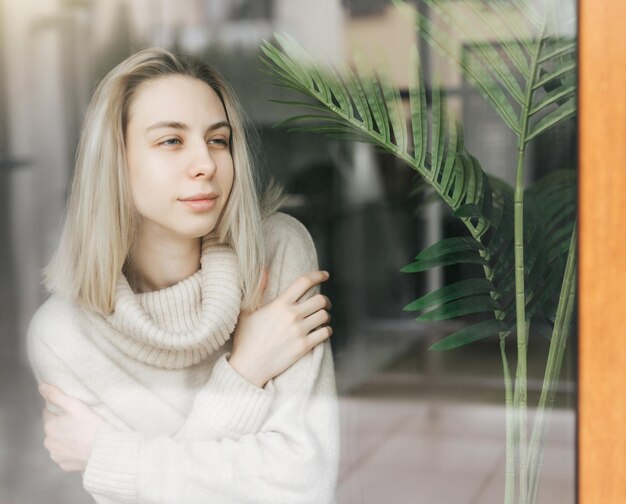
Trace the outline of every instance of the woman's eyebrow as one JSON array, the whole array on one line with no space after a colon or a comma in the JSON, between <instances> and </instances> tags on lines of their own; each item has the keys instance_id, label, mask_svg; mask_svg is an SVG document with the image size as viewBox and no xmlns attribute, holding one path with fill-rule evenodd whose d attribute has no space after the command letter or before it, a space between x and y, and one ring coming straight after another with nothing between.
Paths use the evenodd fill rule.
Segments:
<instances>
[{"instance_id":1,"label":"woman's eyebrow","mask_svg":"<svg viewBox=\"0 0 626 504\"><path fill-rule=\"evenodd\" d=\"M206 131L211 131L225 127L232 131L232 128L229 122L225 120L213 124L208 127Z\"/></svg>"},{"instance_id":2,"label":"woman's eyebrow","mask_svg":"<svg viewBox=\"0 0 626 504\"><path fill-rule=\"evenodd\" d=\"M189 126L185 123L174 121L162 121L154 124L146 128L146 132L155 129L168 128L173 129L188 130ZM212 131L221 128L225 127L231 130L231 126L229 122L224 120L225 121L220 121L208 126L207 131Z\"/></svg>"},{"instance_id":3,"label":"woman's eyebrow","mask_svg":"<svg viewBox=\"0 0 626 504\"><path fill-rule=\"evenodd\" d=\"M145 129L148 131L155 129L167 128L187 130L188 126L184 123L173 121L161 121L153 124Z\"/></svg>"}]
</instances>

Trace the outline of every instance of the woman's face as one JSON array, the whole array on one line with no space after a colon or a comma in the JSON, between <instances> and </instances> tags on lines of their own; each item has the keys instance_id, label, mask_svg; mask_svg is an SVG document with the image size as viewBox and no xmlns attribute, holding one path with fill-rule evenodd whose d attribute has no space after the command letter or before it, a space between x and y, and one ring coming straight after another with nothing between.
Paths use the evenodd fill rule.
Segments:
<instances>
[{"instance_id":1,"label":"woman's face","mask_svg":"<svg viewBox=\"0 0 626 504\"><path fill-rule=\"evenodd\" d=\"M233 162L229 148L231 132L223 104L213 89L201 80L179 75L158 78L142 83L136 91L129 113L129 121L126 128L126 154L133 201L140 215L140 233L154 238L179 239L199 238L213 230L230 194L234 176Z\"/></svg>"}]
</instances>

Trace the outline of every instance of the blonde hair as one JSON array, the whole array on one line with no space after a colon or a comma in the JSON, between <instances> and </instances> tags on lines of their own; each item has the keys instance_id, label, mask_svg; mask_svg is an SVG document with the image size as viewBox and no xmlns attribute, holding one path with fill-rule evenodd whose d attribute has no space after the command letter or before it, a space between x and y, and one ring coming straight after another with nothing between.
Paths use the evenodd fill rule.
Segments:
<instances>
[{"instance_id":1,"label":"blonde hair","mask_svg":"<svg viewBox=\"0 0 626 504\"><path fill-rule=\"evenodd\" d=\"M219 242L232 246L238 256L243 297L242 308L252 309L259 305L261 294L260 288L261 270L265 260L261 221L280 207L286 197L278 184L271 181L260 199L258 195L260 180L252 165L244 126L246 121L234 92L221 75L208 64L159 48L139 50L112 69L99 84L88 107L78 147L75 166L60 243L52 259L43 271L45 288L75 302L90 310L106 315L114 311L117 277L126 268L138 221L130 190L125 161L125 130L131 105L140 83L170 75L182 75L198 79L208 84L221 99L232 128L231 151L235 174L229 199L211 235L215 235Z\"/></svg>"}]
</instances>

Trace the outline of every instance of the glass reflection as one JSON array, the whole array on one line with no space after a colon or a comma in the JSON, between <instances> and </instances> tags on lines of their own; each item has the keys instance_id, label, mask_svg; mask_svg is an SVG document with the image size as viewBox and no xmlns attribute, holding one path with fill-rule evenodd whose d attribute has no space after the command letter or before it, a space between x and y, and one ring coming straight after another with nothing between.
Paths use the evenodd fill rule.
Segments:
<instances>
[{"instance_id":1,"label":"glass reflection","mask_svg":"<svg viewBox=\"0 0 626 504\"><path fill-rule=\"evenodd\" d=\"M156 44L206 58L226 75L258 130L258 165L286 184L291 195L283 209L304 223L314 238L321 267L333 273L324 292L333 300L333 349L342 410L342 451L338 502L504 502L507 467L507 394L513 403L518 359L514 271L514 191L519 166L525 193L527 309L532 312L525 369L527 402L527 454L534 461L533 427L539 401L554 402L545 436L541 471L528 473L528 493L540 502L572 503L574 496L574 320L561 331L569 339L544 382L575 218L576 145L574 115L576 28L574 1L423 1L411 3L380 1L168 1L94 1L1 3L0 33L5 41L0 54L0 185L3 267L2 278L3 402L16 406L3 410L2 448L18 455L13 463L4 462L1 498L37 502L52 493L65 503L85 500L79 481L63 476L46 458L41 442L39 403L23 352L23 337L29 318L44 299L39 273L57 243L79 127L94 85L105 72L135 49ZM496 299L505 319L498 319L490 300L482 299L488 309L450 318L452 306L416 322L421 313L402 309L423 296L445 286L485 276L485 264L463 261L409 273L401 272L421 251L444 239L474 237L471 230L455 212L469 201L461 198L456 209L441 200L408 161L374 143L352 142L274 124L305 111L269 100L314 100L272 85L259 58L263 38L281 48L273 33L287 33L317 61L349 66L358 75L358 53L372 70L387 75L406 120L406 154L415 160L416 146L411 120L411 92L417 79L413 58L419 61L423 76L428 133L423 147L425 164L433 166L432 120L446 93L445 115L456 130L444 129L441 165L459 148L461 127L467 161L475 159L486 174L504 182L492 184L490 223L499 214L501 234L486 228L483 241L500 240L492 252L503 261L492 265L508 285ZM491 317L510 325L464 346L444 352L428 351L430 346ZM525 106L535 110L526 126L523 158L517 158ZM524 421L518 403L508 420L512 432ZM516 460L509 485L518 495L521 469ZM26 476L35 470L47 476L34 484ZM398 148L399 136L391 125L390 144ZM510 382L505 385L503 361L509 365ZM531 77L535 88L529 101L526 93ZM466 207L466 219L474 218L474 208ZM489 289L474 295L493 298ZM354 116L363 120L352 98Z\"/></svg>"}]
</instances>

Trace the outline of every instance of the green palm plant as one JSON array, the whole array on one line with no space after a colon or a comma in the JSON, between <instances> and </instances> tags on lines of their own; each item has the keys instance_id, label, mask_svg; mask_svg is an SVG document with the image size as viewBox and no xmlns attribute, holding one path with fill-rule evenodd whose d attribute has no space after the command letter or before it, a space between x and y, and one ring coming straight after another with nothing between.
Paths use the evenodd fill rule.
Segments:
<instances>
[{"instance_id":1,"label":"green palm plant","mask_svg":"<svg viewBox=\"0 0 626 504\"><path fill-rule=\"evenodd\" d=\"M456 348L484 338L498 336L505 384L507 457L504 503L515 503L516 473L519 504L535 503L548 416L553 404L574 309L576 263L576 179L571 169L555 172L528 188L523 188L524 164L530 142L549 129L573 117L576 112L576 43L573 39L548 33L547 16L538 14L529 4L508 3L498 0L464 2L495 41L489 44L475 36L465 17L446 0L423 0L430 10L429 18L400 0L392 1L415 22L419 36L463 70L469 82L479 91L517 138L516 181L514 187L484 172L478 160L465 149L462 126L448 117L444 90L437 85L427 94L416 47L411 50L408 118L399 93L385 71L374 73L363 58L356 58L356 70L315 63L296 41L286 35L275 34L276 43L262 43L263 59L276 84L301 92L307 98L282 102L308 109L309 113L295 115L280 123L292 130L304 130L372 143L401 159L424 179L468 229L469 236L446 238L420 252L402 271L412 273L450 264L469 263L482 265L482 275L447 285L412 302L403 309L422 312L417 321L443 320L470 314L482 314L482 320L445 337L430 348L440 350ZM535 331L551 338L544 380L529 444L528 439L526 358L531 322ZM513 378L505 344L513 333L516 338L516 372ZM459 58L455 49L462 37L475 48L470 58ZM495 16L513 37L505 38L487 22L486 11Z\"/></svg>"}]
</instances>

